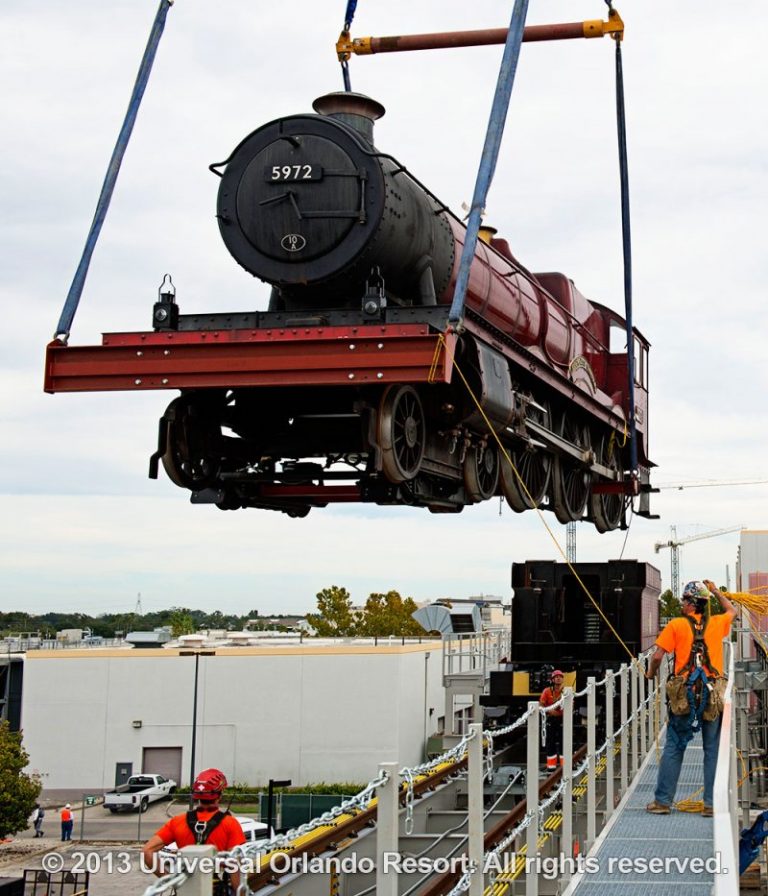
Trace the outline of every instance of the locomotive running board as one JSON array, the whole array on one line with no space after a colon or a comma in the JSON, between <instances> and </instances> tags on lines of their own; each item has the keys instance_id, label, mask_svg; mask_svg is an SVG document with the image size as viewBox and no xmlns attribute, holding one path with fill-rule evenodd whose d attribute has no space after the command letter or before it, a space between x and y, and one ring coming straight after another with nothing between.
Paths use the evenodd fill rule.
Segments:
<instances>
[{"instance_id":1,"label":"locomotive running board","mask_svg":"<svg viewBox=\"0 0 768 896\"><path fill-rule=\"evenodd\" d=\"M44 384L45 392L126 391L316 385L343 385L432 382L450 383L457 335L445 333L443 349L438 351L440 334L426 324L379 324L358 326L287 327L261 330L160 331L104 334L102 345L72 347L55 340L47 345Z\"/></svg>"}]
</instances>

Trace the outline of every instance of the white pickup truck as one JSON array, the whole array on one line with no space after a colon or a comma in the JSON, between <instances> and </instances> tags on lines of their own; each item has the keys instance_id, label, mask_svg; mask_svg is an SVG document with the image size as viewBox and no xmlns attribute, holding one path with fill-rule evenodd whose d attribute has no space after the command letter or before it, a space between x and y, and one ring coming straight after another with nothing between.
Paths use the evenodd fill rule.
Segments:
<instances>
[{"instance_id":1,"label":"white pickup truck","mask_svg":"<svg viewBox=\"0 0 768 896\"><path fill-rule=\"evenodd\" d=\"M104 808L113 813L123 810L144 812L150 803L167 798L175 792L177 785L175 781L167 779L161 775L153 774L134 775L128 779L127 783L104 795Z\"/></svg>"}]
</instances>

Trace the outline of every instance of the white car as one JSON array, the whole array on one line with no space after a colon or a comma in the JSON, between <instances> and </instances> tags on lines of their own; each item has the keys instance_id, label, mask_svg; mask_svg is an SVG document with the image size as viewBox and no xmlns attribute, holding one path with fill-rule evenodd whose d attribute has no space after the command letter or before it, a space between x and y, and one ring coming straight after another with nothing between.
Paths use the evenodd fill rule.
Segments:
<instances>
[{"instance_id":1,"label":"white car","mask_svg":"<svg viewBox=\"0 0 768 896\"><path fill-rule=\"evenodd\" d=\"M129 777L128 781L123 785L104 795L104 808L113 813L123 810L145 812L150 803L173 796L177 788L176 782L157 774L142 774Z\"/></svg>"}]
</instances>

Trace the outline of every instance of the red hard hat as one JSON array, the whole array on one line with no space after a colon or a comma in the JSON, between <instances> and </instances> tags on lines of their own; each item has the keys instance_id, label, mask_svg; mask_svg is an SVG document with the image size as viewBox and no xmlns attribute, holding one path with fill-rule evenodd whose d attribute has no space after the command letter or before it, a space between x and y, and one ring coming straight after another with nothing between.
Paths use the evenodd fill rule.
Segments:
<instances>
[{"instance_id":1,"label":"red hard hat","mask_svg":"<svg viewBox=\"0 0 768 896\"><path fill-rule=\"evenodd\" d=\"M217 802L221 796L222 792L227 786L227 780L224 774L219 770L214 768L210 768L200 772L195 779L192 790L192 795L195 800L202 802Z\"/></svg>"},{"instance_id":2,"label":"red hard hat","mask_svg":"<svg viewBox=\"0 0 768 896\"><path fill-rule=\"evenodd\" d=\"M556 676L564 677L564 673L560 670L554 670L551 674L552 679Z\"/></svg>"}]
</instances>

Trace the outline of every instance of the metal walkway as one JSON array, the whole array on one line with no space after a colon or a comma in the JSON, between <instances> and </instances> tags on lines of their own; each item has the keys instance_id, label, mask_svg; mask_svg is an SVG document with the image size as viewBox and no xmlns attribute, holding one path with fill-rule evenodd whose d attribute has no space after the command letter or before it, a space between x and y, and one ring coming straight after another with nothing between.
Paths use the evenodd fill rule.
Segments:
<instances>
[{"instance_id":1,"label":"metal walkway","mask_svg":"<svg viewBox=\"0 0 768 896\"><path fill-rule=\"evenodd\" d=\"M651 815L645 811L646 804L653 800L659 761L665 739L661 737L659 749L652 748L628 791L590 852L591 862L586 872L574 878L563 896L628 896L640 889L651 896L710 896L719 864L715 856L712 818L704 818L699 814L673 810L669 816ZM703 780L703 752L700 735L696 735L686 750L677 791L677 799L700 800Z\"/></svg>"}]
</instances>

